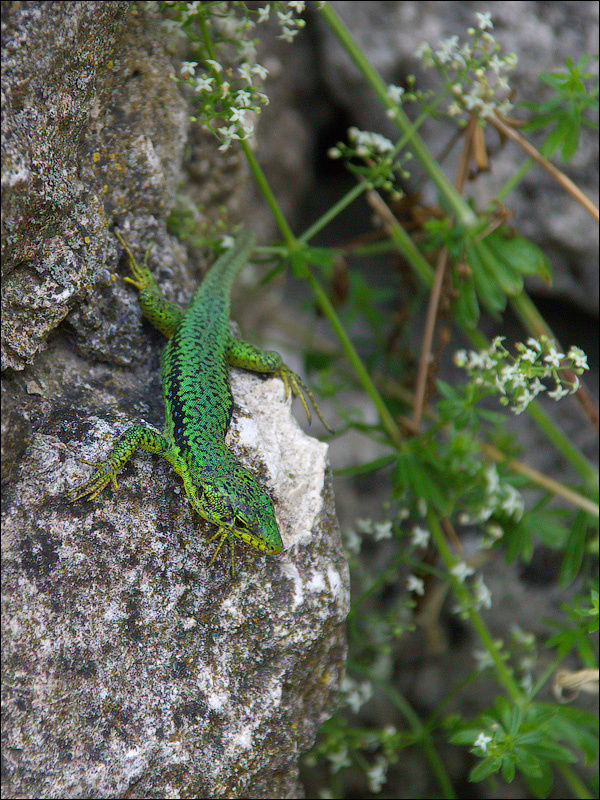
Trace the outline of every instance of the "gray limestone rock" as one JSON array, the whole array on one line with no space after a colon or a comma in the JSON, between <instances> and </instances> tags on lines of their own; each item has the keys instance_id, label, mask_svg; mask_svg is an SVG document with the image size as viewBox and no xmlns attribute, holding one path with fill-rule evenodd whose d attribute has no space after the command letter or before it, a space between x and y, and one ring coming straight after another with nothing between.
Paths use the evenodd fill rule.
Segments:
<instances>
[{"instance_id":1,"label":"gray limestone rock","mask_svg":"<svg viewBox=\"0 0 600 800\"><path fill-rule=\"evenodd\" d=\"M280 557L267 557L239 543L235 578L225 551L209 569L214 529L193 515L181 482L168 463L147 454L138 454L119 476L119 492L107 488L96 500L68 504L65 493L90 473L78 459L101 460L117 435L136 421L162 428L159 356L164 340L141 318L133 289L122 282L118 269L121 249L109 229L120 227L138 257L151 245L150 264L169 298L185 304L195 285L184 249L166 235L166 218L185 170L197 183L188 190L211 220L224 202L237 218L246 190L240 158L219 153L215 143L194 130L186 162L183 151L189 132L188 114L156 15L143 3L3 3L3 380L2 384L3 550L3 797L299 796L297 758L312 745L319 724L331 714L344 666L348 579L335 512L326 446L301 432L283 401L283 383L233 370L234 414L228 444L273 496L285 548Z\"/></svg>"}]
</instances>

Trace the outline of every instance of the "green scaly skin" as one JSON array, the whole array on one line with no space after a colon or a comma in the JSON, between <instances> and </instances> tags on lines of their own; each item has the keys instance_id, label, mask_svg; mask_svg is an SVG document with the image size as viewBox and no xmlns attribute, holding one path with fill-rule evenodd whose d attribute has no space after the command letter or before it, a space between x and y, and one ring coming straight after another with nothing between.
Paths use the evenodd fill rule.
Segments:
<instances>
[{"instance_id":1,"label":"green scaly skin","mask_svg":"<svg viewBox=\"0 0 600 800\"><path fill-rule=\"evenodd\" d=\"M140 266L122 237L115 233L128 254L133 278L124 278L139 290L138 300L144 316L169 339L160 359L165 408L165 427L162 435L140 425L132 426L121 435L103 462L88 462L97 469L88 480L69 492L72 501L88 496L91 500L111 482L117 490L116 474L139 448L164 456L182 478L191 505L203 518L219 527L210 541L220 536L211 564L225 541L230 543L232 575L234 571L234 544L236 536L266 554L279 554L283 547L271 499L248 470L243 467L226 448L224 443L233 408L228 364L259 372L277 374L284 380L286 399L290 390L299 396L310 420L311 416L306 397L310 400L323 424L328 428L311 393L274 351L263 351L231 336L229 326L230 293L235 277L248 260L254 244L253 235L243 231L232 248L215 261L185 312L163 296L146 264Z\"/></svg>"}]
</instances>

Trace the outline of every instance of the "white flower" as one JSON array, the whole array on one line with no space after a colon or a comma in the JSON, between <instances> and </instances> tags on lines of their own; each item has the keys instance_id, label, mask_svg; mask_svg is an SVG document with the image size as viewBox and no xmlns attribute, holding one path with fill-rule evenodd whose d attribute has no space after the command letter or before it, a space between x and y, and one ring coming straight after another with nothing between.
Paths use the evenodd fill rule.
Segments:
<instances>
[{"instance_id":1,"label":"white flower","mask_svg":"<svg viewBox=\"0 0 600 800\"><path fill-rule=\"evenodd\" d=\"M376 523L374 527L374 539L379 540L391 537L392 533L392 523L390 519L386 521L381 523Z\"/></svg>"},{"instance_id":2,"label":"white flower","mask_svg":"<svg viewBox=\"0 0 600 800\"><path fill-rule=\"evenodd\" d=\"M524 360L533 363L536 361L538 354L534 349L525 348L525 350L521 353L520 357Z\"/></svg>"},{"instance_id":3,"label":"white flower","mask_svg":"<svg viewBox=\"0 0 600 800\"><path fill-rule=\"evenodd\" d=\"M585 370L589 369L587 360L587 356L584 351L579 348L575 346L571 346L568 352L567 356L573 361L574 367Z\"/></svg>"},{"instance_id":4,"label":"white flower","mask_svg":"<svg viewBox=\"0 0 600 800\"><path fill-rule=\"evenodd\" d=\"M473 656L476 663L476 667L478 671L482 671L492 666L494 662L488 650L483 649L481 650L476 650L473 652Z\"/></svg>"},{"instance_id":5,"label":"white flower","mask_svg":"<svg viewBox=\"0 0 600 800\"><path fill-rule=\"evenodd\" d=\"M270 11L270 7L267 3L263 8L259 8L258 11L257 23L261 23L265 21L269 18Z\"/></svg>"},{"instance_id":6,"label":"white flower","mask_svg":"<svg viewBox=\"0 0 600 800\"><path fill-rule=\"evenodd\" d=\"M547 390L543 383L536 377L534 381L533 380L529 387L529 390L535 398L540 392Z\"/></svg>"},{"instance_id":7,"label":"white flower","mask_svg":"<svg viewBox=\"0 0 600 800\"><path fill-rule=\"evenodd\" d=\"M489 536L495 540L499 540L504 534L503 528L499 525L495 523L491 523L486 527L486 531Z\"/></svg>"},{"instance_id":8,"label":"white flower","mask_svg":"<svg viewBox=\"0 0 600 800\"><path fill-rule=\"evenodd\" d=\"M327 753L327 757L331 764L331 769L334 774L344 767L351 766L351 762L348 756L347 748L343 747L340 750Z\"/></svg>"},{"instance_id":9,"label":"white flower","mask_svg":"<svg viewBox=\"0 0 600 800\"><path fill-rule=\"evenodd\" d=\"M453 360L454 364L458 367L463 367L467 364L468 360L467 351L462 349L455 352Z\"/></svg>"},{"instance_id":10,"label":"white flower","mask_svg":"<svg viewBox=\"0 0 600 800\"><path fill-rule=\"evenodd\" d=\"M216 71L214 72L220 73L222 70L222 65L218 62L212 59L206 59L206 63L210 66Z\"/></svg>"},{"instance_id":11,"label":"white flower","mask_svg":"<svg viewBox=\"0 0 600 800\"><path fill-rule=\"evenodd\" d=\"M238 122L242 122L246 114L246 110L238 108L232 107L229 113L229 120L231 123Z\"/></svg>"},{"instance_id":12,"label":"white flower","mask_svg":"<svg viewBox=\"0 0 600 800\"><path fill-rule=\"evenodd\" d=\"M407 583L407 590L416 594L420 595L424 595L424 583L423 579L417 577L412 574L408 576Z\"/></svg>"},{"instance_id":13,"label":"white flower","mask_svg":"<svg viewBox=\"0 0 600 800\"><path fill-rule=\"evenodd\" d=\"M507 515L513 517L515 521L519 521L522 515L524 507L524 503L521 495L511 484L504 484L503 489L505 496L500 506Z\"/></svg>"},{"instance_id":14,"label":"white flower","mask_svg":"<svg viewBox=\"0 0 600 800\"><path fill-rule=\"evenodd\" d=\"M250 93L243 89L237 91L235 97L235 101L237 106L243 108L248 106L251 100L251 96Z\"/></svg>"},{"instance_id":15,"label":"white flower","mask_svg":"<svg viewBox=\"0 0 600 800\"><path fill-rule=\"evenodd\" d=\"M373 532L373 521L369 519L361 518L356 520L356 527L359 533L364 533L368 534Z\"/></svg>"},{"instance_id":16,"label":"white flower","mask_svg":"<svg viewBox=\"0 0 600 800\"><path fill-rule=\"evenodd\" d=\"M238 68L238 72L241 78L247 81L250 85L252 82L251 66L248 62L243 62Z\"/></svg>"},{"instance_id":17,"label":"white flower","mask_svg":"<svg viewBox=\"0 0 600 800\"><path fill-rule=\"evenodd\" d=\"M493 24L491 20L491 12L476 12L476 15L478 23L478 27L480 30L493 29Z\"/></svg>"},{"instance_id":18,"label":"white flower","mask_svg":"<svg viewBox=\"0 0 600 800\"><path fill-rule=\"evenodd\" d=\"M483 732L481 732L478 736L474 743L474 747L477 747L481 749L484 754L487 750L488 744L492 741L492 737L488 735Z\"/></svg>"},{"instance_id":19,"label":"white flower","mask_svg":"<svg viewBox=\"0 0 600 800\"><path fill-rule=\"evenodd\" d=\"M277 37L289 43L293 41L294 37L299 33L298 29L293 29L284 27L281 34Z\"/></svg>"},{"instance_id":20,"label":"white flower","mask_svg":"<svg viewBox=\"0 0 600 800\"><path fill-rule=\"evenodd\" d=\"M340 687L345 701L354 713L358 713L362 705L372 697L372 686L367 680L359 684L349 676L345 676Z\"/></svg>"},{"instance_id":21,"label":"white flower","mask_svg":"<svg viewBox=\"0 0 600 800\"><path fill-rule=\"evenodd\" d=\"M180 70L182 77L193 77L195 73L195 69L198 65L197 62L191 62L183 61L181 65L181 69Z\"/></svg>"},{"instance_id":22,"label":"white flower","mask_svg":"<svg viewBox=\"0 0 600 800\"><path fill-rule=\"evenodd\" d=\"M438 49L435 53L441 64L451 61L452 59L458 51L458 36L455 35L444 40L439 43Z\"/></svg>"},{"instance_id":23,"label":"white flower","mask_svg":"<svg viewBox=\"0 0 600 800\"><path fill-rule=\"evenodd\" d=\"M478 576L474 583L475 598L478 607L491 608L491 594L483 579Z\"/></svg>"},{"instance_id":24,"label":"white flower","mask_svg":"<svg viewBox=\"0 0 600 800\"><path fill-rule=\"evenodd\" d=\"M263 81L267 77L268 71L265 67L259 64L253 64L251 67L251 73L254 75L258 75Z\"/></svg>"},{"instance_id":25,"label":"white flower","mask_svg":"<svg viewBox=\"0 0 600 800\"><path fill-rule=\"evenodd\" d=\"M417 48L414 53L414 55L418 60L430 59L432 52L430 45L426 42L422 42Z\"/></svg>"},{"instance_id":26,"label":"white flower","mask_svg":"<svg viewBox=\"0 0 600 800\"><path fill-rule=\"evenodd\" d=\"M485 471L485 478L487 486L487 491L491 494L497 491L499 487L500 483L498 474L497 469L495 464L488 467Z\"/></svg>"},{"instance_id":27,"label":"white flower","mask_svg":"<svg viewBox=\"0 0 600 800\"><path fill-rule=\"evenodd\" d=\"M228 235L223 235L221 238L220 242L222 247L226 249L231 249L234 245L234 239L232 236Z\"/></svg>"},{"instance_id":28,"label":"white flower","mask_svg":"<svg viewBox=\"0 0 600 800\"><path fill-rule=\"evenodd\" d=\"M474 570L470 567L463 561L459 561L450 569L450 573L455 577L462 583L468 577L474 574Z\"/></svg>"},{"instance_id":29,"label":"white flower","mask_svg":"<svg viewBox=\"0 0 600 800\"><path fill-rule=\"evenodd\" d=\"M533 632L524 631L517 623L513 623L510 627L511 635L515 641L524 647L531 649L535 646L536 638Z\"/></svg>"},{"instance_id":30,"label":"white flower","mask_svg":"<svg viewBox=\"0 0 600 800\"><path fill-rule=\"evenodd\" d=\"M219 132L221 136L225 139L232 140L239 140L240 138L236 125L231 125L227 127L223 127L219 128Z\"/></svg>"},{"instance_id":31,"label":"white flower","mask_svg":"<svg viewBox=\"0 0 600 800\"><path fill-rule=\"evenodd\" d=\"M305 9L306 3L302 0L290 0L287 5L290 8L298 14L301 14Z\"/></svg>"},{"instance_id":32,"label":"white flower","mask_svg":"<svg viewBox=\"0 0 600 800\"><path fill-rule=\"evenodd\" d=\"M557 383L555 389L548 392L548 396L557 401L558 401L564 397L569 394L569 389L561 386L561 384Z\"/></svg>"},{"instance_id":33,"label":"white flower","mask_svg":"<svg viewBox=\"0 0 600 800\"><path fill-rule=\"evenodd\" d=\"M195 82L194 87L198 92L204 91L208 91L212 89L213 79L212 77L203 76L196 78Z\"/></svg>"},{"instance_id":34,"label":"white flower","mask_svg":"<svg viewBox=\"0 0 600 800\"><path fill-rule=\"evenodd\" d=\"M345 547L347 552L352 553L359 554L361 547L361 539L359 535L352 529L348 529L345 533L344 541Z\"/></svg>"},{"instance_id":35,"label":"white flower","mask_svg":"<svg viewBox=\"0 0 600 800\"><path fill-rule=\"evenodd\" d=\"M544 361L552 366L557 368L560 367L561 362L564 357L563 353L558 352L554 346L552 346L548 354L544 357Z\"/></svg>"},{"instance_id":36,"label":"white flower","mask_svg":"<svg viewBox=\"0 0 600 800\"><path fill-rule=\"evenodd\" d=\"M384 757L379 757L376 762L375 765L366 771L366 775L368 782L370 791L374 793L379 793L386 781L387 765L388 767L387 761Z\"/></svg>"},{"instance_id":37,"label":"white flower","mask_svg":"<svg viewBox=\"0 0 600 800\"><path fill-rule=\"evenodd\" d=\"M405 90L404 88L392 84L388 86L387 97L396 103L400 103Z\"/></svg>"},{"instance_id":38,"label":"white flower","mask_svg":"<svg viewBox=\"0 0 600 800\"><path fill-rule=\"evenodd\" d=\"M430 532L426 529L419 526L414 526L412 533L412 544L416 547L426 547L429 541L430 536Z\"/></svg>"}]
</instances>

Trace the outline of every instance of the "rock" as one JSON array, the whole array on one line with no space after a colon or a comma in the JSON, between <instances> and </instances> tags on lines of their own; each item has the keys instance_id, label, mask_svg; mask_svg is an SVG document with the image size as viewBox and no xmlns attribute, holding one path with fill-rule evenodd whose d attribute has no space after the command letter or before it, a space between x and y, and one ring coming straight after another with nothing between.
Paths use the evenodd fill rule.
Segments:
<instances>
[{"instance_id":1,"label":"rock","mask_svg":"<svg viewBox=\"0 0 600 800\"><path fill-rule=\"evenodd\" d=\"M79 459L102 459L116 436L132 423L144 421L161 430L159 355L165 340L141 318L134 291L117 274L121 249L109 229L119 227L138 257L151 245L149 263L169 298L185 304L196 285L183 247L166 235L166 218L182 178L189 112L179 90L156 14L142 4L73 3L3 4L3 88L5 99L3 150L3 409L3 607L2 654L4 675L3 788L4 797L299 796L297 758L313 743L319 724L332 713L345 659L344 621L348 605L348 574L341 548L325 445L301 432L284 402L282 381L233 371L234 413L228 443L273 497L285 547L280 557L267 557L240 543L236 549L236 575L232 579L227 551L209 568L214 528L194 517L180 480L168 463L141 453L120 474L117 494L108 488L94 500L68 504L66 493L91 472ZM224 196L234 217L247 191L240 157L217 152L217 143L194 131L188 170L200 183L189 190L201 200L206 220L216 218Z\"/></svg>"}]
</instances>

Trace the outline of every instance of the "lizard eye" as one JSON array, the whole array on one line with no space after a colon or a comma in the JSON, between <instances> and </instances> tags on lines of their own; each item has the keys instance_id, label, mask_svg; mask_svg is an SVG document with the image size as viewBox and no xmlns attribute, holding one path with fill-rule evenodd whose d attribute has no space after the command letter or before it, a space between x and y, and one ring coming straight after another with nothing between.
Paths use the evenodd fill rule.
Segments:
<instances>
[{"instance_id":1,"label":"lizard eye","mask_svg":"<svg viewBox=\"0 0 600 800\"><path fill-rule=\"evenodd\" d=\"M245 520L236 514L234 517L234 524L237 529L243 530L247 530L247 524Z\"/></svg>"}]
</instances>

